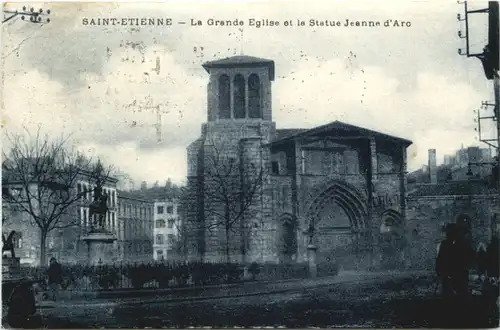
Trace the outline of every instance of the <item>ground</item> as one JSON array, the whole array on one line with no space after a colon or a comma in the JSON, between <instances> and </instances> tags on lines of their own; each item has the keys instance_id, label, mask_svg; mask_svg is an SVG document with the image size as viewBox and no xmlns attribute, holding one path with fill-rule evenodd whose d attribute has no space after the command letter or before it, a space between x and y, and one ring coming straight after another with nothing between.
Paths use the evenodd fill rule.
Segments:
<instances>
[{"instance_id":1,"label":"ground","mask_svg":"<svg viewBox=\"0 0 500 330\"><path fill-rule=\"evenodd\" d=\"M51 328L60 327L77 327L81 328L96 327L173 327L206 326L220 327L227 326L278 326L293 327L324 326L387 327L413 327L492 328L498 326L498 307L492 303L489 308L477 297L473 297L459 306L446 305L435 293L435 278L431 276L384 278L364 280L359 282L348 281L312 288L294 290L287 292L242 297L209 299L200 301L188 300L173 302L153 302L135 303L91 304L84 308L54 311L44 314L46 326Z\"/></svg>"}]
</instances>

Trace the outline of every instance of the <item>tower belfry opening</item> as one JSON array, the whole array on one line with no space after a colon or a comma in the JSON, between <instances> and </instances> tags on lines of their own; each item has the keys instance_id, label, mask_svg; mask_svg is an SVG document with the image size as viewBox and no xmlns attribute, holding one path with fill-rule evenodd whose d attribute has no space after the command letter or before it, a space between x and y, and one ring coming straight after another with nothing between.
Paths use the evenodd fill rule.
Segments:
<instances>
[{"instance_id":1,"label":"tower belfry opening","mask_svg":"<svg viewBox=\"0 0 500 330\"><path fill-rule=\"evenodd\" d=\"M272 120L271 105L271 83L274 79L274 61L255 57L239 55L220 60L205 63L203 66L210 75L210 82L208 88L208 121L230 120Z\"/></svg>"}]
</instances>

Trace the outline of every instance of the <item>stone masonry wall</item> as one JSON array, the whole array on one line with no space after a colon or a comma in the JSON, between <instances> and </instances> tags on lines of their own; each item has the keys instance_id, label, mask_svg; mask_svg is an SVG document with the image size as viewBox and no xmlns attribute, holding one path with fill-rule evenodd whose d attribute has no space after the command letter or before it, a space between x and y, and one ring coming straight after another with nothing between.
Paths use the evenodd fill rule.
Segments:
<instances>
[{"instance_id":1,"label":"stone masonry wall","mask_svg":"<svg viewBox=\"0 0 500 330\"><path fill-rule=\"evenodd\" d=\"M481 241L483 243L488 243L491 233L490 222L493 216L493 209L500 201L497 196L491 195L475 196L434 196L409 198L407 219L410 242L411 260L413 267L420 268L433 268L438 246L443 237L442 232L442 227L447 223L455 222L457 217L462 214L466 214L471 218L472 244L475 249Z\"/></svg>"}]
</instances>

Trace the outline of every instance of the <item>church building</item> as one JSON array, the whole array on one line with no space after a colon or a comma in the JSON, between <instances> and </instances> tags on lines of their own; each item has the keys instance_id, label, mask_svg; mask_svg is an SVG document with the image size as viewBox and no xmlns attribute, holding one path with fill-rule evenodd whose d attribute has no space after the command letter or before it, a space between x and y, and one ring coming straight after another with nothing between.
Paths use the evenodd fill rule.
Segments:
<instances>
[{"instance_id":1,"label":"church building","mask_svg":"<svg viewBox=\"0 0 500 330\"><path fill-rule=\"evenodd\" d=\"M336 121L315 128L277 129L272 117L272 83L275 78L275 63L271 60L247 56L235 56L202 64L209 76L207 95L207 122L202 124L201 136L187 147L189 204L185 213L188 238L187 251L189 260L245 262L306 262L308 257L308 249L315 249L318 262L335 261L350 269L378 261L399 259L406 236L406 157L411 141Z\"/></svg>"}]
</instances>

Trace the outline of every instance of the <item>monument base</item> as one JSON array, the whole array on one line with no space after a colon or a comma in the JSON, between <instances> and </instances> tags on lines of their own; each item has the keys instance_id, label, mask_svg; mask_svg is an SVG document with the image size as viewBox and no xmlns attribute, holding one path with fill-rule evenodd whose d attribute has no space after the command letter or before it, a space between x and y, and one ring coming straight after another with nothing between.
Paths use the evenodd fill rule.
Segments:
<instances>
[{"instance_id":1,"label":"monument base","mask_svg":"<svg viewBox=\"0 0 500 330\"><path fill-rule=\"evenodd\" d=\"M88 251L88 263L91 265L104 264L109 263L110 259L108 254L108 250L111 244L116 241L116 237L111 233L105 230L102 229L92 230L86 235L81 240L87 243Z\"/></svg>"},{"instance_id":2,"label":"monument base","mask_svg":"<svg viewBox=\"0 0 500 330\"><path fill-rule=\"evenodd\" d=\"M308 257L309 273L310 277L314 278L317 277L317 273L316 254L317 248L315 245L311 244L309 244L307 248L308 252Z\"/></svg>"}]
</instances>

